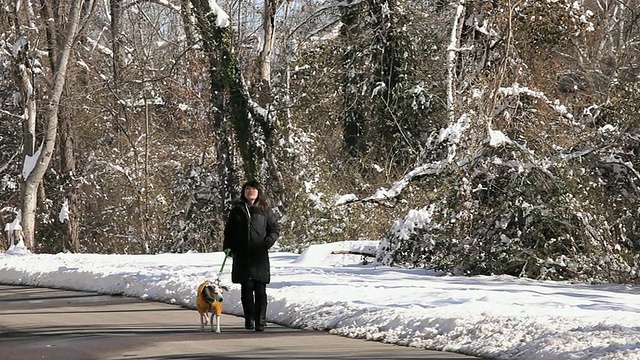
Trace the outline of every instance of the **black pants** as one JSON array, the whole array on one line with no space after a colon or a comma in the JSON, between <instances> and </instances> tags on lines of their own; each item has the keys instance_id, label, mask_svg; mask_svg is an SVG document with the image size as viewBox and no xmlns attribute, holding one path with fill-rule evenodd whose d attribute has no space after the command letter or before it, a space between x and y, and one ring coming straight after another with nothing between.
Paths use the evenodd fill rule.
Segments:
<instances>
[{"instance_id":1,"label":"black pants","mask_svg":"<svg viewBox=\"0 0 640 360\"><path fill-rule=\"evenodd\" d=\"M244 315L246 321L255 321L256 325L261 324L262 326L266 325L267 296L266 293L266 284L262 282L254 280L249 280L246 282L241 284L241 299Z\"/></svg>"}]
</instances>

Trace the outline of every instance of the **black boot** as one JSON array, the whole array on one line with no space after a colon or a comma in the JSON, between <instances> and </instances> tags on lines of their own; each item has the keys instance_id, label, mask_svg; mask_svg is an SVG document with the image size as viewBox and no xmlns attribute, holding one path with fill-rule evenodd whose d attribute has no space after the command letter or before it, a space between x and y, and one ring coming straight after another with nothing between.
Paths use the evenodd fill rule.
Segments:
<instances>
[{"instance_id":1,"label":"black boot","mask_svg":"<svg viewBox=\"0 0 640 360\"><path fill-rule=\"evenodd\" d=\"M266 306L263 306L260 316L260 323L263 327L267 327L266 314Z\"/></svg>"},{"instance_id":2,"label":"black boot","mask_svg":"<svg viewBox=\"0 0 640 360\"><path fill-rule=\"evenodd\" d=\"M260 332L265 330L265 326L258 320L256 323L255 327L255 331L256 331Z\"/></svg>"},{"instance_id":3,"label":"black boot","mask_svg":"<svg viewBox=\"0 0 640 360\"><path fill-rule=\"evenodd\" d=\"M255 323L255 330L258 331L264 331L266 325L266 321L264 311L261 311L261 307L260 306L256 306Z\"/></svg>"},{"instance_id":4,"label":"black boot","mask_svg":"<svg viewBox=\"0 0 640 360\"><path fill-rule=\"evenodd\" d=\"M253 330L254 328L254 321L249 318L245 318L245 329L249 330Z\"/></svg>"},{"instance_id":5,"label":"black boot","mask_svg":"<svg viewBox=\"0 0 640 360\"><path fill-rule=\"evenodd\" d=\"M261 282L254 282L255 298L254 310L255 330L258 331L264 331L266 324L267 297L266 294L266 284Z\"/></svg>"}]
</instances>

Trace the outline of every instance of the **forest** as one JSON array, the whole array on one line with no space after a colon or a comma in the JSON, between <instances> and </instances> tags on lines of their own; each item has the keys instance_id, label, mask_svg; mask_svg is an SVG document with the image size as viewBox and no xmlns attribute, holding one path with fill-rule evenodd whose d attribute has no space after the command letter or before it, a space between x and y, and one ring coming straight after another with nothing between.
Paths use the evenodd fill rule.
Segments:
<instances>
[{"instance_id":1,"label":"forest","mask_svg":"<svg viewBox=\"0 0 640 360\"><path fill-rule=\"evenodd\" d=\"M640 3L628 0L3 0L0 10L0 216L4 224L19 223L24 244L35 253L70 252L136 254L221 251L225 214L244 180L257 179L264 185L283 228L278 250L300 252L311 244L348 240L380 240L376 263L407 268L422 267L460 275L502 274L540 279L629 283L638 283L640 235ZM9 230L1 248L9 247Z\"/></svg>"}]
</instances>

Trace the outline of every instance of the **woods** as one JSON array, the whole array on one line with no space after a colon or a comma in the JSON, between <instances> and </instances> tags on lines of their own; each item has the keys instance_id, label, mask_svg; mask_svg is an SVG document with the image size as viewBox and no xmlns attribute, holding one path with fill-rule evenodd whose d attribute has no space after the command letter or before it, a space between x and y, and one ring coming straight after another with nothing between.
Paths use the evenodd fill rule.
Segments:
<instances>
[{"instance_id":1,"label":"woods","mask_svg":"<svg viewBox=\"0 0 640 360\"><path fill-rule=\"evenodd\" d=\"M20 217L26 246L34 252L152 253L221 250L222 227L230 201L238 196L238 185L250 177L264 182L282 219L281 249L298 251L313 243L360 239L383 239L376 261L384 265L432 268L458 274L501 274L560 280L636 282L638 278L640 150L638 44L640 7L631 1L590 0L574 1L481 0L217 1L43 0L2 5L0 12L0 103L0 214L5 225Z\"/></svg>"}]
</instances>

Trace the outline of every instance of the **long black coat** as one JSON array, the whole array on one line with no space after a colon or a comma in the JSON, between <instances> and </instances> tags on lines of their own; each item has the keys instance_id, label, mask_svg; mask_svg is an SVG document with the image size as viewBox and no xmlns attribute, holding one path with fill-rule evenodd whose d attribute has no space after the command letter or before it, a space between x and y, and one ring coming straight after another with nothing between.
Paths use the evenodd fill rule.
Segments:
<instances>
[{"instance_id":1,"label":"long black coat","mask_svg":"<svg viewBox=\"0 0 640 360\"><path fill-rule=\"evenodd\" d=\"M230 249L233 255L232 278L232 283L243 283L250 279L270 284L270 263L268 251L278 239L280 230L275 213L269 208L247 207L243 201L234 204L225 225L223 249Z\"/></svg>"}]
</instances>

